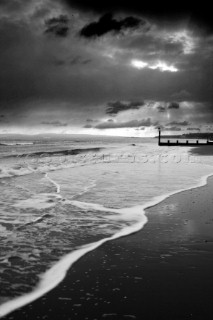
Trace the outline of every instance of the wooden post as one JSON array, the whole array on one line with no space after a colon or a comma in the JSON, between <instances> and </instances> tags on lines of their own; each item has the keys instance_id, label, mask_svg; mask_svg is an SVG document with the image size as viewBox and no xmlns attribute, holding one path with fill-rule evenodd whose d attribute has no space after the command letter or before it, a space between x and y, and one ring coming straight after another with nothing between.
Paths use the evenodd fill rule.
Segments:
<instances>
[{"instance_id":1,"label":"wooden post","mask_svg":"<svg viewBox=\"0 0 213 320\"><path fill-rule=\"evenodd\" d=\"M161 131L160 126L158 129L159 131L158 144L159 145L160 145L161 135Z\"/></svg>"}]
</instances>

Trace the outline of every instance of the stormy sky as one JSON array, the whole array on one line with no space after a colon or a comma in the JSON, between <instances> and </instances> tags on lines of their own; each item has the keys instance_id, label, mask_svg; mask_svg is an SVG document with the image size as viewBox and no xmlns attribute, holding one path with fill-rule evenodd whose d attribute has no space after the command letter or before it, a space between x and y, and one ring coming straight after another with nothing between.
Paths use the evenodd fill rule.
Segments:
<instances>
[{"instance_id":1,"label":"stormy sky","mask_svg":"<svg viewBox=\"0 0 213 320\"><path fill-rule=\"evenodd\" d=\"M103 134L139 136L156 135L156 127L161 126L166 133L195 132L213 130L213 28L210 5L204 2L187 6L186 1L149 3L132 0L127 3L117 0L112 1L36 0L0 0L0 133L40 133L45 132Z\"/></svg>"}]
</instances>

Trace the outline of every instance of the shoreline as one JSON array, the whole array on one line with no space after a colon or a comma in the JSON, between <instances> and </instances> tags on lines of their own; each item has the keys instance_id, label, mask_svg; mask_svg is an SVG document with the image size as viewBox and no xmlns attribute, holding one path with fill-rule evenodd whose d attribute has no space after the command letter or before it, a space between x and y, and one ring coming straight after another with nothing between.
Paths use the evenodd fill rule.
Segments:
<instances>
[{"instance_id":1,"label":"shoreline","mask_svg":"<svg viewBox=\"0 0 213 320\"><path fill-rule=\"evenodd\" d=\"M207 186L207 179L213 175L213 172L201 178L199 183L188 188L176 191L166 195L160 196L154 199L149 203L143 206L140 206L142 217L144 217L141 222L134 225L135 226L128 227L121 231L117 233L111 237L103 239L95 243L90 244L83 247L78 250L73 252L66 256L45 273L42 281L37 289L30 293L15 299L9 301L5 303L0 306L0 317L6 318L4 316L8 315L9 318L11 313L15 313L20 311L16 309L21 307L21 310L28 307L30 303L36 303L40 300L45 296L56 290L66 279L66 273L70 271L76 264L81 263L81 261L90 252L101 247L109 242L110 243L123 238L125 239L135 235L135 233L140 233L144 230L143 226L146 224L147 220L144 215L144 210L145 213L153 208L158 207L161 203L165 201L169 201L169 197L174 197L188 191L195 189L199 189L200 187ZM50 279L46 282L45 275L50 275ZM56 275L56 280L50 284L50 280L53 280ZM61 262L64 268L61 270Z\"/></svg>"}]
</instances>

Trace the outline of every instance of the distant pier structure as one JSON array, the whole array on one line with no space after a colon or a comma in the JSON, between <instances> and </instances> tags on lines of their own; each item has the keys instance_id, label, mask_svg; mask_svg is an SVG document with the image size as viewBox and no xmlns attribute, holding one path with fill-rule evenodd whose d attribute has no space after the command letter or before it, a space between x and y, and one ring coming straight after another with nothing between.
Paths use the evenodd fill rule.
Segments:
<instances>
[{"instance_id":1,"label":"distant pier structure","mask_svg":"<svg viewBox=\"0 0 213 320\"><path fill-rule=\"evenodd\" d=\"M161 129L159 126L158 131L159 131L158 140L158 145L161 146L200 146L213 145L213 141L209 141L208 139L204 142L199 142L199 140L196 140L193 142L186 140L184 141L176 140L176 142L170 141L171 140L163 141L161 139Z\"/></svg>"}]
</instances>

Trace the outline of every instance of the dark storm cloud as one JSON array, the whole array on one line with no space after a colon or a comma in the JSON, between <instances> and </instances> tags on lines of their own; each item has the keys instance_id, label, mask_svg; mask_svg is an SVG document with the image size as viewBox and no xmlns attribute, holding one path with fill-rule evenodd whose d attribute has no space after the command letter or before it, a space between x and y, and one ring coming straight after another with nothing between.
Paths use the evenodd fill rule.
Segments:
<instances>
[{"instance_id":1,"label":"dark storm cloud","mask_svg":"<svg viewBox=\"0 0 213 320\"><path fill-rule=\"evenodd\" d=\"M64 123L60 121L45 121L41 122L41 124L48 125L56 127L64 127L68 125L67 123Z\"/></svg>"},{"instance_id":2,"label":"dark storm cloud","mask_svg":"<svg viewBox=\"0 0 213 320\"><path fill-rule=\"evenodd\" d=\"M144 106L144 101L130 101L132 102L128 102L128 106L132 109L137 108L141 108L139 107Z\"/></svg>"},{"instance_id":3,"label":"dark storm cloud","mask_svg":"<svg viewBox=\"0 0 213 320\"><path fill-rule=\"evenodd\" d=\"M93 128L93 126L89 124L87 124L82 127L84 128Z\"/></svg>"},{"instance_id":4,"label":"dark storm cloud","mask_svg":"<svg viewBox=\"0 0 213 320\"><path fill-rule=\"evenodd\" d=\"M173 121L167 124L168 125L184 126L188 126L190 123L187 121L178 121L180 122L176 121Z\"/></svg>"},{"instance_id":5,"label":"dark storm cloud","mask_svg":"<svg viewBox=\"0 0 213 320\"><path fill-rule=\"evenodd\" d=\"M172 102L168 104L168 109L179 109L180 106L179 103L175 102Z\"/></svg>"},{"instance_id":6,"label":"dark storm cloud","mask_svg":"<svg viewBox=\"0 0 213 320\"><path fill-rule=\"evenodd\" d=\"M69 20L68 16L64 15L59 15L61 16L51 18L45 21L45 28L46 26L45 33L48 34L52 34L59 37L66 37L68 33L69 29L69 28L68 24Z\"/></svg>"},{"instance_id":7,"label":"dark storm cloud","mask_svg":"<svg viewBox=\"0 0 213 320\"><path fill-rule=\"evenodd\" d=\"M189 128L191 127L187 128L188 131L200 131L200 128Z\"/></svg>"},{"instance_id":8,"label":"dark storm cloud","mask_svg":"<svg viewBox=\"0 0 213 320\"><path fill-rule=\"evenodd\" d=\"M115 115L119 113L119 112L126 111L132 109L138 109L145 104L144 103L143 101L135 101L124 103L126 102L117 101L113 101L115 102L108 102L106 112L106 114L113 115Z\"/></svg>"},{"instance_id":9,"label":"dark storm cloud","mask_svg":"<svg viewBox=\"0 0 213 320\"><path fill-rule=\"evenodd\" d=\"M87 38L95 37L99 37L109 32L120 33L122 30L135 28L142 24L142 20L139 19L131 16L127 17L123 19L119 20L114 19L112 13L108 13L104 15L96 22L93 22L83 27L81 31L80 30L80 35Z\"/></svg>"},{"instance_id":10,"label":"dark storm cloud","mask_svg":"<svg viewBox=\"0 0 213 320\"><path fill-rule=\"evenodd\" d=\"M164 126L163 131L181 131L181 128L174 126L172 127L165 127Z\"/></svg>"},{"instance_id":11,"label":"dark storm cloud","mask_svg":"<svg viewBox=\"0 0 213 320\"><path fill-rule=\"evenodd\" d=\"M74 7L87 12L91 11L100 13L109 12L120 12L135 13L139 14L153 18L157 20L164 20L164 26L166 21L170 23L176 23L177 20L188 19L189 22L199 24L205 26L207 31L213 31L212 12L211 3L206 1L205 3L195 2L192 4L183 0L181 0L174 4L174 2L170 1L158 1L154 3L151 1L143 1L133 0L129 1L117 0L107 0L103 1L91 0L63 0L70 8Z\"/></svg>"},{"instance_id":12,"label":"dark storm cloud","mask_svg":"<svg viewBox=\"0 0 213 320\"><path fill-rule=\"evenodd\" d=\"M200 99L199 92L206 98L206 91L207 86L199 81L201 74L197 72L168 74L151 70L142 70L140 73L129 65L133 54L137 54L137 50L132 50L130 55L127 46L127 50L120 47L120 43L127 38L136 37L134 31L123 37L115 36L97 45L89 41L85 41L75 36L84 23L86 15L82 18L80 14L76 19L77 26L74 33L70 32L69 37L65 37L62 42L56 37L44 37L42 33L44 25L42 19L40 27L26 21L2 19L0 23L1 52L0 65L1 71L0 76L1 106L6 106L13 109L18 113L28 113L32 110L43 108L50 109L52 105L58 105L69 113L78 108L83 120L87 117L97 117L94 110L99 110L99 117L103 116L104 110L104 101L128 101L130 97L143 97L150 100L165 101L179 88L186 87L187 91L192 92L193 100ZM134 108L127 104L118 106L120 110L116 111L115 106L113 111L115 115L119 112ZM106 57L108 48L116 49L118 53L113 59ZM52 21L56 23L61 15L54 12L49 15L55 17ZM200 56L192 64L197 66ZM58 20L67 21L67 19L62 18ZM202 74L205 79L205 69ZM89 63L89 58L94 63ZM194 92L199 95L194 97ZM42 103L36 103L37 99ZM89 13L87 18L91 19Z\"/></svg>"},{"instance_id":13,"label":"dark storm cloud","mask_svg":"<svg viewBox=\"0 0 213 320\"><path fill-rule=\"evenodd\" d=\"M123 122L103 122L95 126L95 128L100 129L104 129L121 128L132 128L143 127L148 127L152 126L157 125L157 122L152 122L151 118L148 118L139 120L134 120Z\"/></svg>"},{"instance_id":14,"label":"dark storm cloud","mask_svg":"<svg viewBox=\"0 0 213 320\"><path fill-rule=\"evenodd\" d=\"M159 112L165 112L166 110L166 108L162 106L157 106L158 113Z\"/></svg>"},{"instance_id":15,"label":"dark storm cloud","mask_svg":"<svg viewBox=\"0 0 213 320\"><path fill-rule=\"evenodd\" d=\"M118 126L122 127L140 125L139 119L151 117L153 122L160 119L164 125L168 121L181 121L186 118L190 123L190 127L196 127L204 123L209 123L213 121L212 98L212 63L213 39L201 32L200 26L193 28L188 22L180 24L174 19L174 25L167 23L167 18L156 14L156 19L150 19L138 8L148 5L143 3L131 1L127 4L119 2L98 3L99 9L93 7L92 2L70 1L78 9L67 9L62 0L18 0L0 1L0 36L1 42L0 65L0 114L5 114L6 118L0 118L1 126L9 119L10 126L22 130L27 127L35 126L38 131L42 121L47 123L45 129L51 130L60 125L57 120L66 126L67 119L69 119L67 130L85 125ZM135 17L139 20L146 21L145 25L130 29L126 32L113 32L108 36L98 41L87 41L83 38L78 36L83 27L91 21L96 21L107 12L111 12L115 15L110 19L118 23L125 20L125 17ZM132 61L137 60L153 65L158 61L177 68L177 72L163 72L158 69L151 70L147 68L139 70L132 65ZM132 97L139 100L141 96L146 101L154 101L153 108L146 108L143 102L129 102ZM177 101L180 107L167 109L170 101ZM170 120L167 117L160 105L170 112ZM85 122L87 118L100 120L96 122ZM99 122L112 116L114 121ZM106 101L112 101L111 105L107 105ZM55 131L62 130L66 128L56 128ZM121 31L126 30L122 25ZM157 23L161 20L162 24Z\"/></svg>"},{"instance_id":16,"label":"dark storm cloud","mask_svg":"<svg viewBox=\"0 0 213 320\"><path fill-rule=\"evenodd\" d=\"M99 120L89 118L85 121L88 123L93 123L98 121Z\"/></svg>"}]
</instances>

